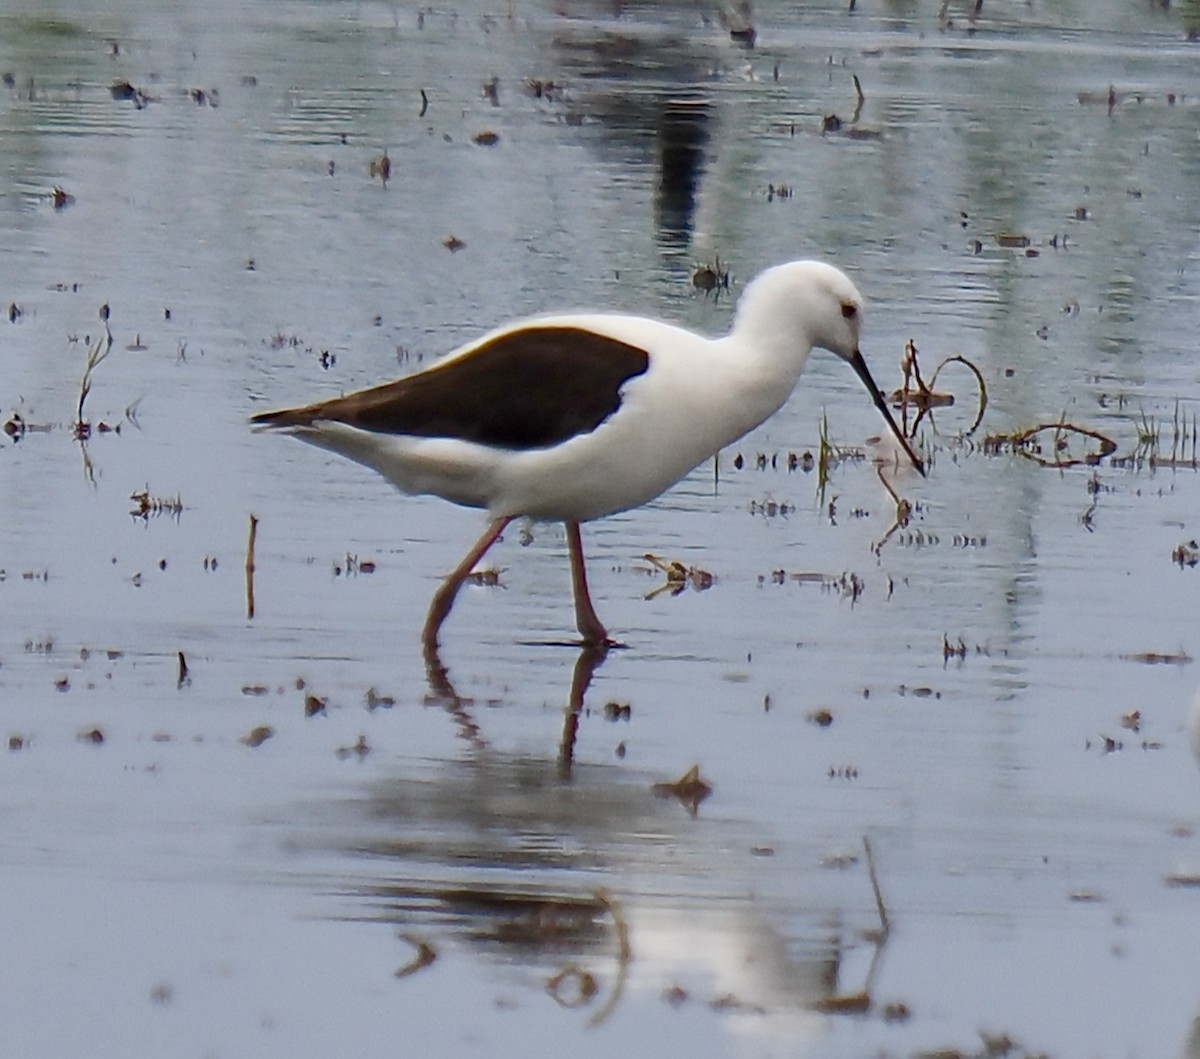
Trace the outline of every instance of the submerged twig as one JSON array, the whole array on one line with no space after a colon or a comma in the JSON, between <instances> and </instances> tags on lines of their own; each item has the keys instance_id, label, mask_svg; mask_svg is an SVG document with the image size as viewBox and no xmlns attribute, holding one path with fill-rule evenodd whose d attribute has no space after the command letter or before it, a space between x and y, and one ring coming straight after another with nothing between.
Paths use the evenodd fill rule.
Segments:
<instances>
[{"instance_id":1,"label":"submerged twig","mask_svg":"<svg viewBox=\"0 0 1200 1059\"><path fill-rule=\"evenodd\" d=\"M935 370L930 382L931 388L935 385L939 374L947 364L960 363L969 369L976 379L979 389L979 401L976 415L970 427L956 435L961 439L968 437L976 431L981 423L988 405L988 395L985 381L981 372L973 362L961 355L956 354L944 359Z\"/></svg>"},{"instance_id":2,"label":"submerged twig","mask_svg":"<svg viewBox=\"0 0 1200 1059\"><path fill-rule=\"evenodd\" d=\"M258 519L252 512L249 523L249 531L245 564L247 615L248 619L253 619L255 614L254 578L255 568L255 551Z\"/></svg>"},{"instance_id":3,"label":"submerged twig","mask_svg":"<svg viewBox=\"0 0 1200 1059\"><path fill-rule=\"evenodd\" d=\"M1135 422L1136 443L1132 452L1127 456L1112 459L1113 466L1132 467L1146 466L1152 470L1161 469L1200 469L1200 424L1194 412L1190 420L1178 397L1175 402L1172 417L1172 433L1170 456L1165 454L1164 430L1160 422L1141 411Z\"/></svg>"},{"instance_id":4,"label":"submerged twig","mask_svg":"<svg viewBox=\"0 0 1200 1059\"><path fill-rule=\"evenodd\" d=\"M863 840L867 870L880 920L879 938L882 940L886 939L890 932L890 921L885 903L883 899L874 861L873 851L870 842L869 837L864 835Z\"/></svg>"},{"instance_id":5,"label":"submerged twig","mask_svg":"<svg viewBox=\"0 0 1200 1059\"><path fill-rule=\"evenodd\" d=\"M819 429L819 443L817 465L818 470L817 491L818 499L823 502L829 479L829 471L831 463L837 458L838 450L830 441L828 420L826 412L823 408Z\"/></svg>"},{"instance_id":6,"label":"submerged twig","mask_svg":"<svg viewBox=\"0 0 1200 1059\"><path fill-rule=\"evenodd\" d=\"M180 518L183 508L180 494L173 497L153 497L148 486L144 490L134 492L129 496L135 505L130 512L131 517L148 521L152 517L168 515L176 519Z\"/></svg>"},{"instance_id":7,"label":"submerged twig","mask_svg":"<svg viewBox=\"0 0 1200 1059\"><path fill-rule=\"evenodd\" d=\"M617 971L612 990L604 1004L592 1015L588 1022L589 1027L598 1026L608 1018L616 1007L622 995L632 957L629 928L620 905L610 892L603 888L598 888L594 893L595 899L604 906L612 918L617 937L618 946L617 959Z\"/></svg>"},{"instance_id":8,"label":"submerged twig","mask_svg":"<svg viewBox=\"0 0 1200 1059\"><path fill-rule=\"evenodd\" d=\"M906 344L902 365L904 380L902 388L891 393L891 403L901 411L901 421L909 437L914 436L919 423L927 414L936 433L933 409L955 405L954 394L935 391L937 379L943 368L952 363L962 363L974 375L979 391L976 415L970 426L956 435L954 440L962 440L973 434L981 423L988 404L987 388L982 374L974 363L962 355L954 355L944 358L938 365L928 383L922 378L918 361L918 350L911 338ZM906 422L909 406L916 409L917 414L910 428Z\"/></svg>"},{"instance_id":9,"label":"submerged twig","mask_svg":"<svg viewBox=\"0 0 1200 1059\"><path fill-rule=\"evenodd\" d=\"M876 980L885 946L890 934L890 920L882 894L875 866L872 848L868 837L864 835L863 840L867 870L880 922L879 929L865 933L875 948L861 990L855 993L841 993L818 1001L814 1006L816 1010L829 1014L863 1014L870 1010Z\"/></svg>"},{"instance_id":10,"label":"submerged twig","mask_svg":"<svg viewBox=\"0 0 1200 1059\"><path fill-rule=\"evenodd\" d=\"M73 427L73 433L77 440L86 441L91 433L91 424L85 419L84 412L86 402L92 388L92 376L96 369L107 357L111 352L114 340L108 324L109 308L107 304L100 309L100 315L104 325L105 333L104 337L98 337L95 343L89 346L83 375L81 379L76 418Z\"/></svg>"},{"instance_id":11,"label":"submerged twig","mask_svg":"<svg viewBox=\"0 0 1200 1059\"><path fill-rule=\"evenodd\" d=\"M895 516L893 522L881 540L873 546L873 551L877 556L881 554L882 549L896 532L907 527L911 517L913 509L911 502L899 495L888 481L884 475L882 466L877 465L876 469L880 481L895 504Z\"/></svg>"},{"instance_id":12,"label":"submerged twig","mask_svg":"<svg viewBox=\"0 0 1200 1059\"><path fill-rule=\"evenodd\" d=\"M984 439L984 452L995 453L1007 449L1045 467L1060 468L1082 465L1095 465L1116 451L1118 443L1103 433L1061 419L1057 422L1042 423L1008 435L992 435ZM1099 445L1099 451L1076 457L1069 454L1069 434L1095 440ZM1049 456L1045 451L1038 437L1044 433L1050 435Z\"/></svg>"}]
</instances>

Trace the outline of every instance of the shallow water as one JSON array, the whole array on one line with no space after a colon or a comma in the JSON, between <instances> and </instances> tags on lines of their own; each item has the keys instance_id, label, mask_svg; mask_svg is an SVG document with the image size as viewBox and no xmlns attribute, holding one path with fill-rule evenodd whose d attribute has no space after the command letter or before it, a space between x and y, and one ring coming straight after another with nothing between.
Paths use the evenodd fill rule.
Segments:
<instances>
[{"instance_id":1,"label":"shallow water","mask_svg":"<svg viewBox=\"0 0 1200 1059\"><path fill-rule=\"evenodd\" d=\"M467 5L434 9L365 3L124 3L7 6L0 29L0 304L0 421L25 425L0 445L0 731L12 747L0 761L0 928L13 972L0 996L0 1018L12 1055L548 1054L897 1055L982 1048L981 1032L1056 1056L1196 1056L1200 784L1186 722L1195 691L1197 569L1185 561L1200 513L1194 436L1200 284L1197 5L985 4L979 18L926 5L758 4L756 48L734 45L702 5ZM629 644L594 671L575 727L566 706L588 660L559 645L573 627L562 530L511 533L491 557L501 585L465 590L442 636L450 687L430 685L417 638L430 593L480 530L480 516L428 498L401 499L367 471L290 441L249 433L250 413L359 387L421 365L503 318L572 306L650 312L711 332L726 328L740 283L768 264L808 254L838 261L869 297L865 353L882 387L897 387L905 341L916 342L926 374L952 353L979 366L990 404L971 438L973 378L959 366L939 378L960 400L920 428L933 473L895 480L915 511L904 527L869 460L841 459L824 489L787 457L817 450L822 421L851 458L882 425L849 371L819 352L784 412L651 506L585 527L594 595L604 621ZM1117 452L1096 464L1049 468L983 440L1061 418L1113 438ZM86 444L72 437L86 355L108 304L114 350L93 372ZM646 552L712 573L711 588L666 594ZM696 764L713 791L695 813L653 791ZM729 296L705 297L691 285L695 265L719 260L732 274ZM247 617L246 548L255 516L254 617ZM889 929L882 933L863 840L868 841ZM109 89L122 79L152 99L141 110ZM393 171L386 189L367 170L386 146Z\"/></svg>"}]
</instances>

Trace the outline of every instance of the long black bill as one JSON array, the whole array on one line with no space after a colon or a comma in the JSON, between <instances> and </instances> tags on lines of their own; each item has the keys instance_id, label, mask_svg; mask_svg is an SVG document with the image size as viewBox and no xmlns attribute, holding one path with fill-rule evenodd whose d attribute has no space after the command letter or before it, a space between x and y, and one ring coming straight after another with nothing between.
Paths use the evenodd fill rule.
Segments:
<instances>
[{"instance_id":1,"label":"long black bill","mask_svg":"<svg viewBox=\"0 0 1200 1059\"><path fill-rule=\"evenodd\" d=\"M874 403L884 417L896 438L911 460L914 466L922 476L926 476L926 470L923 462L916 454L893 417L884 397L875 382L860 351L856 350L850 359L849 362L870 393Z\"/></svg>"}]
</instances>

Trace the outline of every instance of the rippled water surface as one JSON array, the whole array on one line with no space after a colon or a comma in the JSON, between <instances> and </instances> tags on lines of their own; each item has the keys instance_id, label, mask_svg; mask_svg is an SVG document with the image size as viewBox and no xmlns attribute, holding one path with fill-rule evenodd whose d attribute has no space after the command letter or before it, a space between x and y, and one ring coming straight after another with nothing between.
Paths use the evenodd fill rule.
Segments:
<instances>
[{"instance_id":1,"label":"rippled water surface","mask_svg":"<svg viewBox=\"0 0 1200 1059\"><path fill-rule=\"evenodd\" d=\"M1196 424L1200 405L1200 5L1099 3L841 4L759 2L750 49L705 4L481 3L431 7L366 2L14 3L0 13L0 627L0 930L9 969L0 1001L6 1055L625 1055L842 1056L973 1055L1008 1036L1016 1056L1200 1056L1200 782L1188 726L1200 649ZM356 464L247 428L251 413L354 389L422 366L500 320L549 309L617 307L721 332L744 282L762 267L802 255L830 258L851 273L869 299L864 351L882 387L897 388L909 339L927 377L952 354L977 367L989 401L975 432L978 385L961 362L937 377L957 401L917 426L933 470L887 476L913 509L905 523L868 458L881 421L850 372L818 351L785 411L648 507L584 527L594 599L626 648L597 661L565 645L574 623L562 527L514 528L486 561L499 583L466 588L442 635L441 673L427 671L418 637L429 595L481 530L481 516L430 498L403 498ZM114 339L82 402L91 437L75 437L87 357L105 331ZM646 553L713 575L673 594ZM695 766L712 792L695 807L663 789ZM824 434L838 450L824 483L806 461ZM1093 434L1042 433L1019 454L1005 438L1060 422ZM692 275L719 262L730 288L705 297ZM387 187L368 169L388 150Z\"/></svg>"}]
</instances>

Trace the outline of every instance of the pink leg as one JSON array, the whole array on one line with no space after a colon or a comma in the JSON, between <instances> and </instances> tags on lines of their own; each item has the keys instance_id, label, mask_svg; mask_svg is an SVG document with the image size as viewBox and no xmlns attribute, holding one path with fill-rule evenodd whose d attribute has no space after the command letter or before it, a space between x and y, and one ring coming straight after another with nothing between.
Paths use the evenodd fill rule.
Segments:
<instances>
[{"instance_id":1,"label":"pink leg","mask_svg":"<svg viewBox=\"0 0 1200 1059\"><path fill-rule=\"evenodd\" d=\"M505 516L494 520L456 568L448 575L433 596L422 633L422 642L427 652L432 651L436 655L438 634L441 626L450 612L459 589L482 557L499 538L515 516Z\"/></svg>"},{"instance_id":2,"label":"pink leg","mask_svg":"<svg viewBox=\"0 0 1200 1059\"><path fill-rule=\"evenodd\" d=\"M585 645L609 647L613 645L604 626L600 621L593 607L588 591L579 522L566 522L566 528L570 559L577 626Z\"/></svg>"}]
</instances>

